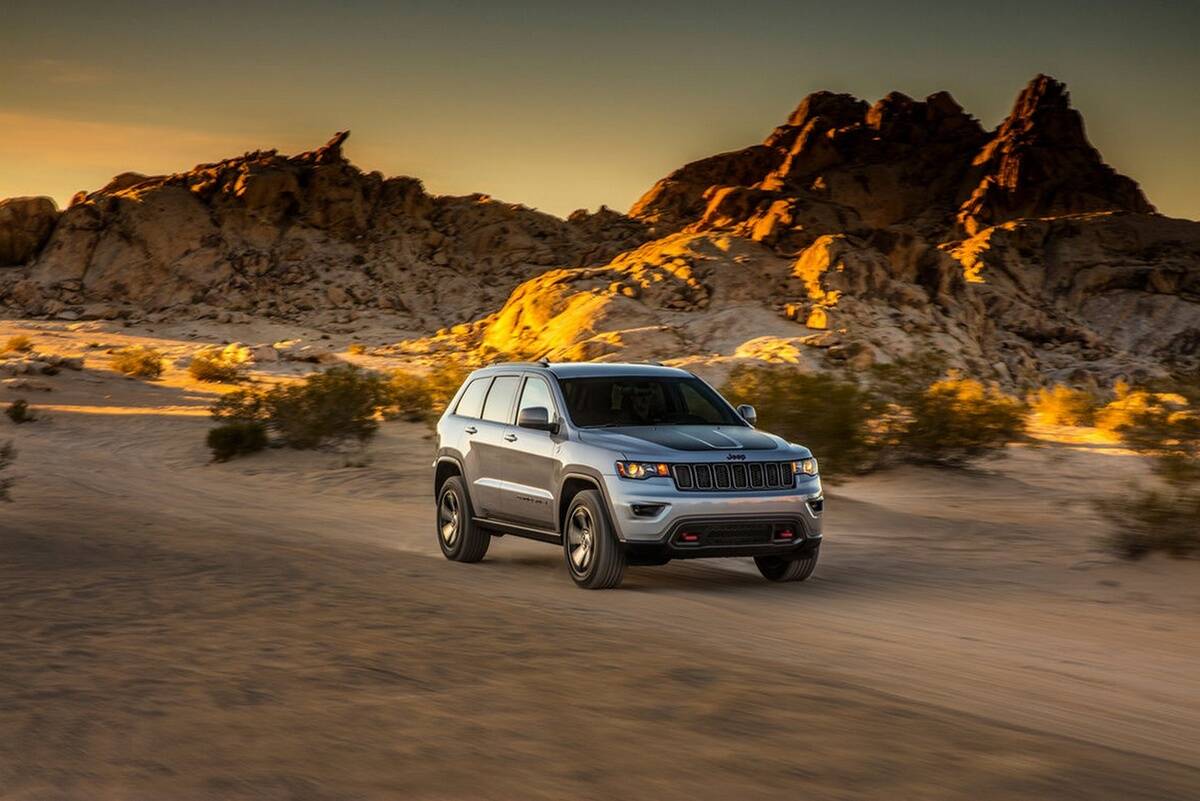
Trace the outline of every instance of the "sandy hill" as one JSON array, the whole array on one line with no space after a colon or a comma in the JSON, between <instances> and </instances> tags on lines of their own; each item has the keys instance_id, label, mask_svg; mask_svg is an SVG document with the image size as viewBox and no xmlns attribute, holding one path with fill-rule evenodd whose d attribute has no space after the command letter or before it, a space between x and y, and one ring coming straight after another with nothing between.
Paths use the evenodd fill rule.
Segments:
<instances>
[{"instance_id":1,"label":"sandy hill","mask_svg":"<svg viewBox=\"0 0 1200 801\"><path fill-rule=\"evenodd\" d=\"M812 94L760 144L687 164L658 182L624 215L605 209L558 218L482 196L431 197L417 180L361 172L342 155L343 133L316 151L290 157L263 151L169 176L122 175L59 212L45 198L0 201L0 264L0 296L15 313L64 317L219 316L239 313L317 325L370 309L391 315L400 352L418 355L451 352L600 359L666 359L712 365L749 359L796 363L812 369L856 369L898 357L940 350L973 374L1017 385L1056 379L1105 381L1196 368L1200 357L1200 223L1159 216L1134 181L1115 172L1092 146L1061 82L1039 75L1021 92L1008 118L988 132L944 91L919 101L895 92L873 104L825 91Z\"/></svg>"}]
</instances>

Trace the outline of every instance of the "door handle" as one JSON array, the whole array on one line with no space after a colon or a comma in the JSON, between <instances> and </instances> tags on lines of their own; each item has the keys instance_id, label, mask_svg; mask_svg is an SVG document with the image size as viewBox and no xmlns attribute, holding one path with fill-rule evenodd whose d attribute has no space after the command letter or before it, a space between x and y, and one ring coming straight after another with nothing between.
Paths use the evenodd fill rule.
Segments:
<instances>
[{"instance_id":1,"label":"door handle","mask_svg":"<svg viewBox=\"0 0 1200 801\"><path fill-rule=\"evenodd\" d=\"M514 442L519 438L514 434L509 434L505 435L504 439L509 442Z\"/></svg>"},{"instance_id":2,"label":"door handle","mask_svg":"<svg viewBox=\"0 0 1200 801\"><path fill-rule=\"evenodd\" d=\"M474 426L469 426L464 429L465 433L470 434L475 434L478 429Z\"/></svg>"}]
</instances>

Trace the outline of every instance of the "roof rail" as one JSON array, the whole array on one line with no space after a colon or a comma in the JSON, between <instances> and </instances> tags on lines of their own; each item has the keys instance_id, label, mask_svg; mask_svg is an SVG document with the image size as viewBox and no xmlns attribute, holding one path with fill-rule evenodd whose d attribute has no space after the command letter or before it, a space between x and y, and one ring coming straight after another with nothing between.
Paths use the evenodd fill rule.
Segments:
<instances>
[{"instance_id":1,"label":"roof rail","mask_svg":"<svg viewBox=\"0 0 1200 801\"><path fill-rule=\"evenodd\" d=\"M549 360L544 358L534 361L507 361L499 360L491 362L486 366L490 367L506 366L509 367L545 367L549 366Z\"/></svg>"}]
</instances>

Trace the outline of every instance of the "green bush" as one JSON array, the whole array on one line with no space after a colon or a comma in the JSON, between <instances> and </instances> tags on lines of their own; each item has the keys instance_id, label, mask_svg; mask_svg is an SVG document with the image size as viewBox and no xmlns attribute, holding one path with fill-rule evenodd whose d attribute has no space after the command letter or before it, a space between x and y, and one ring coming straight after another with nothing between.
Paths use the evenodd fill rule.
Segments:
<instances>
[{"instance_id":1,"label":"green bush","mask_svg":"<svg viewBox=\"0 0 1200 801\"><path fill-rule=\"evenodd\" d=\"M386 383L379 375L367 372L352 365L341 365L308 377L303 383L277 387L268 392L266 399L268 422L288 445L295 448L314 448L327 442L348 439L368 440L379 428L375 416L387 403Z\"/></svg>"},{"instance_id":2,"label":"green bush","mask_svg":"<svg viewBox=\"0 0 1200 801\"><path fill-rule=\"evenodd\" d=\"M191 376L199 381L219 383L236 383L244 378L244 364L231 360L221 349L207 349L199 352L193 356L188 369Z\"/></svg>"},{"instance_id":3,"label":"green bush","mask_svg":"<svg viewBox=\"0 0 1200 801\"><path fill-rule=\"evenodd\" d=\"M33 340L28 335L16 335L8 339L3 350L6 352L26 353L32 351L34 346Z\"/></svg>"},{"instance_id":4,"label":"green bush","mask_svg":"<svg viewBox=\"0 0 1200 801\"><path fill-rule=\"evenodd\" d=\"M225 395L210 409L214 420L223 423L257 423L276 433L283 442L293 448L306 449L345 439L367 440L377 431L378 423L375 418L389 403L388 383L380 376L351 365L340 365L323 372L314 374L297 384L279 385L267 390L242 389Z\"/></svg>"},{"instance_id":5,"label":"green bush","mask_svg":"<svg viewBox=\"0 0 1200 801\"><path fill-rule=\"evenodd\" d=\"M215 461L223 462L237 456L245 455L263 450L268 444L266 425L261 422L253 421L249 422L241 421L226 423L210 430L206 440Z\"/></svg>"},{"instance_id":6,"label":"green bush","mask_svg":"<svg viewBox=\"0 0 1200 801\"><path fill-rule=\"evenodd\" d=\"M5 409L5 413L13 423L19 424L23 423L32 422L37 419L29 410L27 402L23 399L17 399Z\"/></svg>"},{"instance_id":7,"label":"green bush","mask_svg":"<svg viewBox=\"0 0 1200 801\"><path fill-rule=\"evenodd\" d=\"M722 394L735 405L745 403L755 406L759 421L766 429L809 448L818 459L822 476L834 480L848 475L866 472L878 466L880 456L877 436L871 425L883 410L880 402L873 394L857 385L826 374L806 374L791 370L742 367L735 369L721 389Z\"/></svg>"},{"instance_id":8,"label":"green bush","mask_svg":"<svg viewBox=\"0 0 1200 801\"><path fill-rule=\"evenodd\" d=\"M112 355L112 365L114 369L126 375L145 378L155 378L160 377L163 371L162 361L163 357L160 352L152 348L144 346L130 346L117 351Z\"/></svg>"},{"instance_id":9,"label":"green bush","mask_svg":"<svg viewBox=\"0 0 1200 801\"><path fill-rule=\"evenodd\" d=\"M865 472L901 461L959 467L978 459L1002 454L1006 445L1023 436L1025 407L1020 401L972 379L944 375L943 365L935 359L920 363L904 362L881 367L872 372L872 385L863 385L826 374L809 375L789 370L749 367L735 369L721 391L732 402L753 404L764 427L810 448L820 461L822 475L833 479Z\"/></svg>"}]
</instances>

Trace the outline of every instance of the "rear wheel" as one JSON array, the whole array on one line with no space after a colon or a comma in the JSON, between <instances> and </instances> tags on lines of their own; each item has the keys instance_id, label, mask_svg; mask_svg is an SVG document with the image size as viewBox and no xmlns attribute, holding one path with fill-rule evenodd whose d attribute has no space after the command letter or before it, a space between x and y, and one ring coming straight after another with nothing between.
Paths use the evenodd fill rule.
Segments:
<instances>
[{"instance_id":1,"label":"rear wheel","mask_svg":"<svg viewBox=\"0 0 1200 801\"><path fill-rule=\"evenodd\" d=\"M453 476L445 480L439 492L437 508L437 533L439 545L445 557L450 560L464 562L478 562L486 555L490 542L490 535L475 524L469 498L460 478Z\"/></svg>"},{"instance_id":2,"label":"rear wheel","mask_svg":"<svg viewBox=\"0 0 1200 801\"><path fill-rule=\"evenodd\" d=\"M578 586L588 589L601 589L614 588L621 583L626 565L624 553L612 532L605 513L600 494L594 490L584 490L575 496L567 513L563 535L564 555L567 566L572 578Z\"/></svg>"},{"instance_id":3,"label":"rear wheel","mask_svg":"<svg viewBox=\"0 0 1200 801\"><path fill-rule=\"evenodd\" d=\"M819 555L819 549L814 549L810 554L797 559L791 559L775 556L755 557L756 566L763 577L774 582L794 582L803 581L809 578L815 570Z\"/></svg>"}]
</instances>

